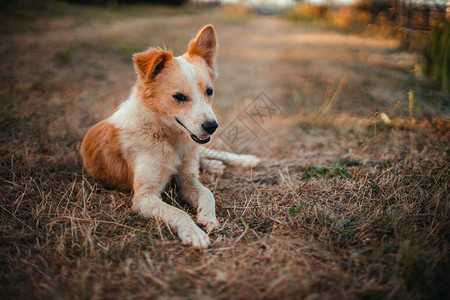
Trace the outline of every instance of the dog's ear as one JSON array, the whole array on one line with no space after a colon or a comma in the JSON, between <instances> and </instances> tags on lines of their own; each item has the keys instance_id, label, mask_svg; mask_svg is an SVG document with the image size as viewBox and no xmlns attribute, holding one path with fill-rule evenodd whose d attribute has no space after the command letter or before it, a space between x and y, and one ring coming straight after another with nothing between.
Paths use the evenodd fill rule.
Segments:
<instances>
[{"instance_id":1,"label":"dog's ear","mask_svg":"<svg viewBox=\"0 0 450 300\"><path fill-rule=\"evenodd\" d=\"M215 72L215 61L217 50L218 45L217 44L216 36L214 28L212 25L207 25L199 31L196 38L191 41L188 48L188 54L191 56L199 56L204 59L208 66Z\"/></svg>"},{"instance_id":2,"label":"dog's ear","mask_svg":"<svg viewBox=\"0 0 450 300\"><path fill-rule=\"evenodd\" d=\"M140 78L143 79L153 80L163 69L168 61L169 61L173 58L173 54L169 52L163 50L155 49L150 49L144 52L133 54L133 58L135 66Z\"/></svg>"}]
</instances>

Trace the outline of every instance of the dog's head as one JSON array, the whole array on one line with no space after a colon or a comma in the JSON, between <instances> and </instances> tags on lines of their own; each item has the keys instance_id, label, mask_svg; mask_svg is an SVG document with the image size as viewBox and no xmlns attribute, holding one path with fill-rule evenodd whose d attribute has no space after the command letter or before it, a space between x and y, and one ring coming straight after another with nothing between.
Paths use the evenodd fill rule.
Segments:
<instances>
[{"instance_id":1,"label":"dog's head","mask_svg":"<svg viewBox=\"0 0 450 300\"><path fill-rule=\"evenodd\" d=\"M213 84L216 74L215 60L217 51L217 42L214 27L209 25L201 29L196 38L191 41L185 54L179 57L173 57L172 53L159 49L150 49L144 52L135 54L133 57L138 75L138 88L142 93L145 105L168 123L173 125L184 131L196 142L202 144L209 142L211 136L216 130L218 126L217 120L211 106L214 93Z\"/></svg>"}]
</instances>

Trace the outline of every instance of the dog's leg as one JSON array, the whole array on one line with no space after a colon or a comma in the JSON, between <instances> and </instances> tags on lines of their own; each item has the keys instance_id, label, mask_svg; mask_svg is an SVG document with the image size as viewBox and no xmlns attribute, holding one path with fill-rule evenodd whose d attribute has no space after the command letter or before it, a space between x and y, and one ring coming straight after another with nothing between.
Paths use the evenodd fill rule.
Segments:
<instances>
[{"instance_id":1,"label":"dog's leg","mask_svg":"<svg viewBox=\"0 0 450 300\"><path fill-rule=\"evenodd\" d=\"M133 199L133 209L143 216L146 217L154 217L163 221L176 231L179 237L184 244L192 245L193 247L202 248L206 248L211 244L208 235L203 230L198 227L187 213L166 203L161 200L160 195L152 193L148 193L141 196L135 196Z\"/></svg>"},{"instance_id":2,"label":"dog's leg","mask_svg":"<svg viewBox=\"0 0 450 300\"><path fill-rule=\"evenodd\" d=\"M160 195L170 177L168 172L156 172L157 168L151 168L152 166L140 164L135 168L134 185L133 209L141 215L145 217L154 217L163 221L176 231L183 243L199 248L207 248L210 244L209 236L193 222L192 218L187 213L164 202L162 200Z\"/></svg>"},{"instance_id":3,"label":"dog's leg","mask_svg":"<svg viewBox=\"0 0 450 300\"><path fill-rule=\"evenodd\" d=\"M215 209L215 200L211 191L202 185L197 179L190 177L186 173L186 176L179 176L179 182L181 186L181 190L184 198L190 205L197 208L197 222L203 225L206 231L209 232L220 226L216 218Z\"/></svg>"},{"instance_id":4,"label":"dog's leg","mask_svg":"<svg viewBox=\"0 0 450 300\"><path fill-rule=\"evenodd\" d=\"M180 186L181 192L185 201L187 201L192 206L197 208L197 222L203 225L208 233L219 226L219 224L216 218L215 209L215 200L211 191L202 185L198 179L198 160L193 160L191 161L186 161L177 176L177 181Z\"/></svg>"},{"instance_id":5,"label":"dog's leg","mask_svg":"<svg viewBox=\"0 0 450 300\"><path fill-rule=\"evenodd\" d=\"M211 159L218 160L231 165L236 166L247 167L256 166L260 163L261 159L253 155L236 154L228 152L215 150L205 147L200 153L201 159Z\"/></svg>"}]
</instances>

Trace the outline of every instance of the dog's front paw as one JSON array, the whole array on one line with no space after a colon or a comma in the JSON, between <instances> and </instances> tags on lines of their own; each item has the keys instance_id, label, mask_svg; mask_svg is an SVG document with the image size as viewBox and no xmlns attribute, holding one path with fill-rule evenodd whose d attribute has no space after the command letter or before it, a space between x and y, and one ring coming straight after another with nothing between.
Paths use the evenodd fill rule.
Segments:
<instances>
[{"instance_id":1,"label":"dog's front paw","mask_svg":"<svg viewBox=\"0 0 450 300\"><path fill-rule=\"evenodd\" d=\"M220 227L220 225L217 220L215 216L206 215L202 215L200 212L197 217L197 221L204 230L208 233Z\"/></svg>"},{"instance_id":2,"label":"dog's front paw","mask_svg":"<svg viewBox=\"0 0 450 300\"><path fill-rule=\"evenodd\" d=\"M184 245L190 245L196 248L200 248L207 249L210 244L210 240L207 234L201 229L193 223L179 228L178 231L178 235Z\"/></svg>"}]
</instances>

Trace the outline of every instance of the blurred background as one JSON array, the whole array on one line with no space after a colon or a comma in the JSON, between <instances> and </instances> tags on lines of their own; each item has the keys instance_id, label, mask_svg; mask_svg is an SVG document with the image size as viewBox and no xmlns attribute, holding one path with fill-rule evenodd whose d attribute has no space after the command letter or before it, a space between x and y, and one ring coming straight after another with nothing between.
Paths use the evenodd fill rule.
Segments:
<instances>
[{"instance_id":1,"label":"blurred background","mask_svg":"<svg viewBox=\"0 0 450 300\"><path fill-rule=\"evenodd\" d=\"M184 53L188 42L202 26L211 22L216 28L220 45L218 61L220 76L216 84L215 108L219 113L222 125L230 123L236 116L242 116L246 108L262 91L282 108L284 117L293 116L300 118L313 116L323 120L332 119L338 116L371 119L377 113L377 120L390 123L396 120L401 124L412 118L423 120L448 117L450 82L450 49L449 4L447 0L327 0L296 1L282 0L231 0L217 1L199 0L145 1L105 0L39 1L22 0L1 2L1 91L6 115L12 114L27 116L48 105L48 114L57 114L42 130L52 135L63 136L75 134L74 139L80 140L87 128L111 114L126 97L136 78L130 56L151 46L167 47L177 55ZM61 110L54 110L56 104Z\"/></svg>"},{"instance_id":2,"label":"blurred background","mask_svg":"<svg viewBox=\"0 0 450 300\"><path fill-rule=\"evenodd\" d=\"M55 85L81 95L77 100L99 103L98 99L107 99L111 108L125 98L134 79L130 57L133 53L158 45L173 49L176 55L182 54L189 40L202 25L212 22L216 27L221 45L219 59L221 77L218 81L217 106L226 110L237 109L263 91L291 112L308 112L329 101L341 84L338 97L334 97L332 109L341 113L371 115L378 109L408 111L408 105L395 105L405 100L411 89L425 112L448 113L449 71L449 4L447 0L316 0L304 1L282 0L231 0L217 1L201 0L143 1L108 0L36 1L23 0L19 1L1 1L1 29L3 41L1 49L3 86L12 87L18 83ZM43 71L47 76L36 75Z\"/></svg>"},{"instance_id":3,"label":"blurred background","mask_svg":"<svg viewBox=\"0 0 450 300\"><path fill-rule=\"evenodd\" d=\"M246 150L254 153L271 142L276 150L280 142L262 133L275 131L284 122L333 122L340 119L353 119L344 123L355 126L355 120L392 126L404 126L413 122L447 122L450 103L450 48L449 3L445 0L380 0L290 1L286 0L162 1L129 1L105 0L39 1L22 0L1 2L0 45L1 65L0 69L2 106L7 129L17 123L20 129L29 126L41 140L60 140L77 148L86 130L100 120L110 115L127 96L136 79L131 56L152 46L166 47L177 55L184 53L189 41L203 25L210 23L215 26L220 44L218 62L220 75L215 86L215 105L223 131L236 118L247 118L245 110L262 92L284 112L277 122L268 122L275 128L262 130L258 124L247 124L250 130L261 137ZM270 150L263 155L276 155L277 151Z\"/></svg>"}]
</instances>

